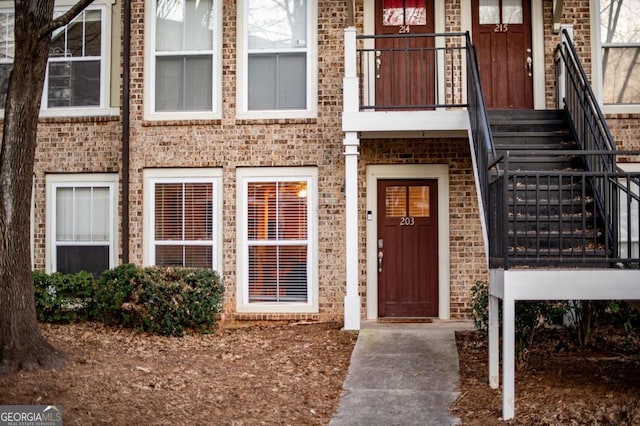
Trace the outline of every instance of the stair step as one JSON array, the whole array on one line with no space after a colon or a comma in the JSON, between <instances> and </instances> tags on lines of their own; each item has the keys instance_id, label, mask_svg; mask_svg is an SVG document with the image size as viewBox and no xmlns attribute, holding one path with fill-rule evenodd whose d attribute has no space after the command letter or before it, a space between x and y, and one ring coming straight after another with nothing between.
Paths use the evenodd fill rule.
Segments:
<instances>
[{"instance_id":1,"label":"stair step","mask_svg":"<svg viewBox=\"0 0 640 426\"><path fill-rule=\"evenodd\" d=\"M543 183L535 184L532 183L524 184L517 183L514 188L514 185L509 183L508 188L511 193L515 191L518 193L526 193L539 194L552 192L553 193L561 192L564 194L580 194L582 189L582 184L578 182L571 184L547 184Z\"/></svg>"},{"instance_id":2,"label":"stair step","mask_svg":"<svg viewBox=\"0 0 640 426\"><path fill-rule=\"evenodd\" d=\"M547 133L552 132L567 133L567 123L563 120L510 120L505 120L491 121L490 126L493 134L516 132L526 132L536 134L543 132Z\"/></svg>"},{"instance_id":3,"label":"stair step","mask_svg":"<svg viewBox=\"0 0 640 426\"><path fill-rule=\"evenodd\" d=\"M548 110L488 110L488 116L490 123L494 120L503 120L508 119L512 120L523 119L543 120L554 119L563 119L565 116L564 110L554 109Z\"/></svg>"},{"instance_id":4,"label":"stair step","mask_svg":"<svg viewBox=\"0 0 640 426\"><path fill-rule=\"evenodd\" d=\"M589 211L572 214L555 215L550 215L518 213L514 216L510 210L508 217L510 222L534 222L538 221L541 223L552 223L567 222L572 223L580 222L583 220L590 221L593 217L593 212Z\"/></svg>"},{"instance_id":5,"label":"stair step","mask_svg":"<svg viewBox=\"0 0 640 426\"><path fill-rule=\"evenodd\" d=\"M584 224L580 219L575 221L549 221L547 222L543 221L521 222L523 221L510 222L510 227L515 227L520 234L528 236L533 235L538 235L542 238L546 238L550 235L555 235L559 233L561 229L571 232L570 230L580 228L584 225L587 232L601 236L602 232L597 226L598 225L587 220Z\"/></svg>"},{"instance_id":6,"label":"stair step","mask_svg":"<svg viewBox=\"0 0 640 426\"><path fill-rule=\"evenodd\" d=\"M556 163L572 162L576 160L577 156L567 155L558 155L556 156L552 155L547 156L524 156L510 157L509 162L512 163L539 163L543 162Z\"/></svg>"},{"instance_id":7,"label":"stair step","mask_svg":"<svg viewBox=\"0 0 640 426\"><path fill-rule=\"evenodd\" d=\"M559 137L566 136L570 136L571 134L569 130L545 131L521 131L516 130L512 131L504 131L492 132L492 136L495 138L512 138L517 139L531 137L540 138Z\"/></svg>"},{"instance_id":8,"label":"stair step","mask_svg":"<svg viewBox=\"0 0 640 426\"><path fill-rule=\"evenodd\" d=\"M591 229L589 230L564 230L560 231L538 230L518 230L514 233L513 231L509 231L508 234L511 238L516 237L516 238L538 240L550 240L550 241L562 239L568 239L579 240L584 239L587 241L591 241L603 234L600 230Z\"/></svg>"},{"instance_id":9,"label":"stair step","mask_svg":"<svg viewBox=\"0 0 640 426\"><path fill-rule=\"evenodd\" d=\"M542 125L551 124L561 124L566 125L566 121L563 116L557 117L558 116L542 117L505 117L498 116L490 118L490 125L518 124L538 124Z\"/></svg>"},{"instance_id":10,"label":"stair step","mask_svg":"<svg viewBox=\"0 0 640 426\"><path fill-rule=\"evenodd\" d=\"M571 197L573 198L551 199L537 197L535 198L516 198L515 202L515 206L530 206L532 205L542 207L548 206L569 205L573 205L592 204L594 200L593 197L589 196L583 198L578 196ZM511 197L509 200L509 205L512 206L514 205L514 201Z\"/></svg>"},{"instance_id":11,"label":"stair step","mask_svg":"<svg viewBox=\"0 0 640 426\"><path fill-rule=\"evenodd\" d=\"M523 150L530 151L562 150L571 150L577 148L577 144L572 141L563 141L539 143L523 143L520 141L515 141L502 143L494 139L494 145L497 151L519 151Z\"/></svg>"},{"instance_id":12,"label":"stair step","mask_svg":"<svg viewBox=\"0 0 640 426\"><path fill-rule=\"evenodd\" d=\"M591 248L584 248L577 246L579 247L565 248L561 249L557 248L539 249L536 254L540 257L569 257L567 258L575 257L603 257L607 254L603 246L599 246ZM508 251L511 256L531 256L534 250L520 246L514 251L513 247L510 247Z\"/></svg>"}]
</instances>

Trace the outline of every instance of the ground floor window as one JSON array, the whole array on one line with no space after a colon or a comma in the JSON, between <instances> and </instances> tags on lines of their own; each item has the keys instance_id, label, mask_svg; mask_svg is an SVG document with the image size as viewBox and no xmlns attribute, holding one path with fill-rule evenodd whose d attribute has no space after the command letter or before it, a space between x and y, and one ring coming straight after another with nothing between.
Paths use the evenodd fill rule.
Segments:
<instances>
[{"instance_id":1,"label":"ground floor window","mask_svg":"<svg viewBox=\"0 0 640 426\"><path fill-rule=\"evenodd\" d=\"M220 226L218 220L222 206L220 192L221 170L215 169L153 169L145 171L145 240L145 263L150 265L199 267L220 270L219 254Z\"/></svg>"},{"instance_id":2,"label":"ground floor window","mask_svg":"<svg viewBox=\"0 0 640 426\"><path fill-rule=\"evenodd\" d=\"M317 258L316 254L317 238L316 214L317 194L317 172L315 168L254 168L250 169L239 169L237 183L239 246L239 275L241 279L239 310L284 310L293 312L317 310L316 281Z\"/></svg>"},{"instance_id":3,"label":"ground floor window","mask_svg":"<svg viewBox=\"0 0 640 426\"><path fill-rule=\"evenodd\" d=\"M48 231L47 268L51 272L74 273L81 271L87 271L98 277L103 271L115 267L117 202L117 174L75 174L73 175L48 175L46 179L47 191L47 227Z\"/></svg>"}]
</instances>

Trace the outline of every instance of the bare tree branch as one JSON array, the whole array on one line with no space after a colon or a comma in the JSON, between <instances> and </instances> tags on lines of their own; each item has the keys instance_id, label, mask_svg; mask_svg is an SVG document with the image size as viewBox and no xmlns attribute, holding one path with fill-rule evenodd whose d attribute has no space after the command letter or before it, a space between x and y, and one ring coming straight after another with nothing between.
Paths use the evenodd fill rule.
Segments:
<instances>
[{"instance_id":1,"label":"bare tree branch","mask_svg":"<svg viewBox=\"0 0 640 426\"><path fill-rule=\"evenodd\" d=\"M88 6L95 0L80 0L70 8L70 9L60 16L54 19L46 26L40 29L38 36L39 39L47 36L52 33L56 29L66 25L74 19L78 15Z\"/></svg>"}]
</instances>

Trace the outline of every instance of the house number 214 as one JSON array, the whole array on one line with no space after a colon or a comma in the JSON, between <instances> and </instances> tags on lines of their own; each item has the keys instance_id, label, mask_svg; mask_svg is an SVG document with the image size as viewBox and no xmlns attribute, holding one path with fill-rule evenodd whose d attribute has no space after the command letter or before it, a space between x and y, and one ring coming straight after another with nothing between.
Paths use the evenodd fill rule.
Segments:
<instances>
[{"instance_id":1,"label":"house number 214","mask_svg":"<svg viewBox=\"0 0 640 426\"><path fill-rule=\"evenodd\" d=\"M411 226L415 225L415 218L413 217L401 217L400 224L400 226Z\"/></svg>"}]
</instances>

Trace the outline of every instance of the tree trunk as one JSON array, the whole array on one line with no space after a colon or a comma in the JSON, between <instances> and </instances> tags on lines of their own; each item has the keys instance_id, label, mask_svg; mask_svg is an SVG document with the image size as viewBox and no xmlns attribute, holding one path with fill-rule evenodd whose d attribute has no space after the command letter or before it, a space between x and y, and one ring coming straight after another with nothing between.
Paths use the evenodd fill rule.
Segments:
<instances>
[{"instance_id":1,"label":"tree trunk","mask_svg":"<svg viewBox=\"0 0 640 426\"><path fill-rule=\"evenodd\" d=\"M21 370L60 368L63 364L65 356L46 342L39 331L35 309L33 284L31 270L30 239L30 209L34 161L37 142L36 136L39 112L51 37L50 33L39 37L42 28L46 27L52 22L54 0L15 0L15 58L8 88L0 160L0 373Z\"/></svg>"}]
</instances>

